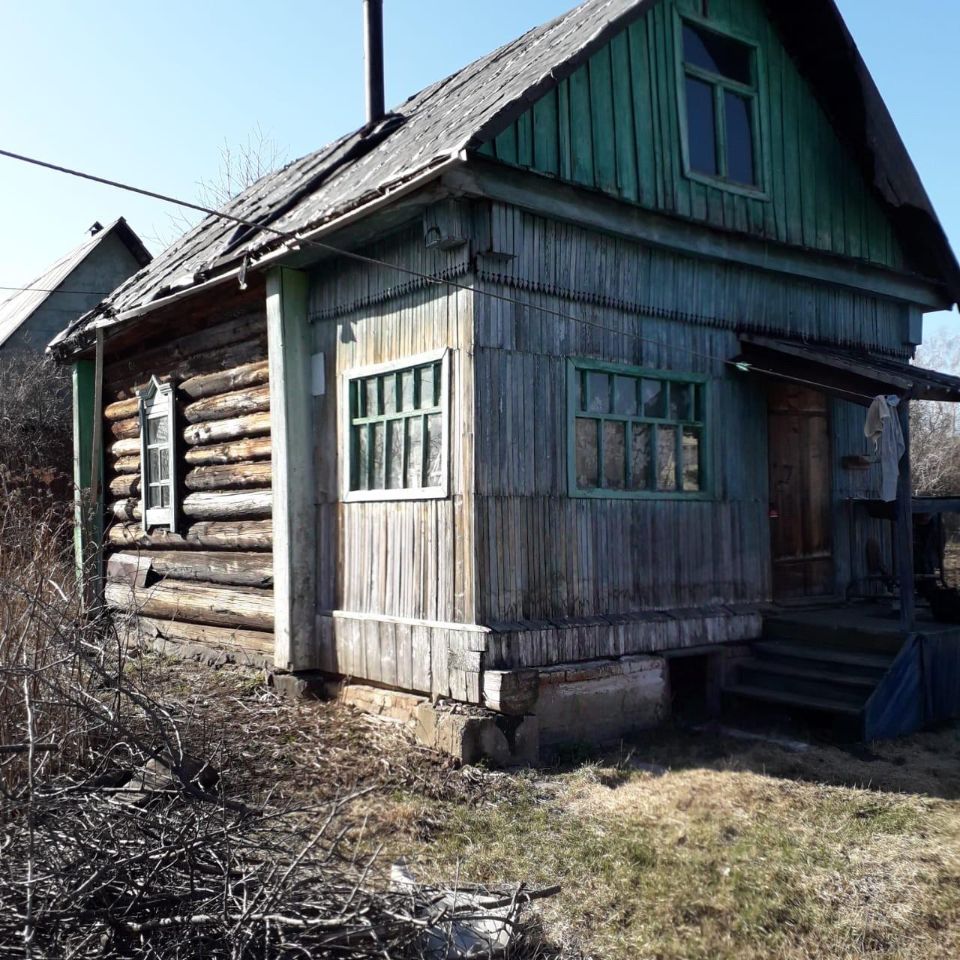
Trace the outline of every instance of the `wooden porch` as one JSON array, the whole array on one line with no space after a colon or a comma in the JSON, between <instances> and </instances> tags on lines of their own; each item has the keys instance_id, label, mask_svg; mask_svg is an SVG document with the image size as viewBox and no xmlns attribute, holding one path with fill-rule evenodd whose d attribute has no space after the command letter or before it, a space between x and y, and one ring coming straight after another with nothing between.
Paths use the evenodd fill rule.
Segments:
<instances>
[{"instance_id":1,"label":"wooden porch","mask_svg":"<svg viewBox=\"0 0 960 960\"><path fill-rule=\"evenodd\" d=\"M902 611L888 599L853 603L834 603L808 608L771 607L765 614L762 638L750 644L749 655L731 663L723 690L727 708L736 711L744 705L789 723L799 722L816 733L834 739L853 741L883 739L911 733L926 725L960 717L960 624L938 622L923 603L913 608L913 630L904 630L901 621Z\"/></svg>"}]
</instances>

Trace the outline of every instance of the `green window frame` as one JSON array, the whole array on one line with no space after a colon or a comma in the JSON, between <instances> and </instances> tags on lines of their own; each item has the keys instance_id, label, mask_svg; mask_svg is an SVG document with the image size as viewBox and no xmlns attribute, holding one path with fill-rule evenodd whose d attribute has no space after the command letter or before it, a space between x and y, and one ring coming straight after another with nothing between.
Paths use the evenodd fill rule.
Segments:
<instances>
[{"instance_id":1,"label":"green window frame","mask_svg":"<svg viewBox=\"0 0 960 960\"><path fill-rule=\"evenodd\" d=\"M711 19L675 13L676 78L683 171L687 178L732 192L763 200L769 199L766 188L769 179L764 151L765 93L760 78L764 75L762 50L757 42ZM706 88L710 91L714 122L713 139L716 172L712 173L697 169L692 156L701 144L691 143L689 87ZM749 61L749 83L744 77L736 78L732 75L737 70L709 69L695 62L688 55L688 41L692 32L695 36L714 35L720 42L746 48L744 52ZM730 135L731 117L742 123L743 116L739 109L729 109L745 101L749 120L753 182L745 182L730 175Z\"/></svg>"},{"instance_id":2,"label":"green window frame","mask_svg":"<svg viewBox=\"0 0 960 960\"><path fill-rule=\"evenodd\" d=\"M448 495L449 397L449 351L441 350L393 362L352 370L345 376L344 429L348 450L345 459L344 500L357 501L443 498Z\"/></svg>"},{"instance_id":3,"label":"green window frame","mask_svg":"<svg viewBox=\"0 0 960 960\"><path fill-rule=\"evenodd\" d=\"M573 359L568 361L568 492L575 497L650 499L709 499L709 386L707 377L589 360Z\"/></svg>"}]
</instances>

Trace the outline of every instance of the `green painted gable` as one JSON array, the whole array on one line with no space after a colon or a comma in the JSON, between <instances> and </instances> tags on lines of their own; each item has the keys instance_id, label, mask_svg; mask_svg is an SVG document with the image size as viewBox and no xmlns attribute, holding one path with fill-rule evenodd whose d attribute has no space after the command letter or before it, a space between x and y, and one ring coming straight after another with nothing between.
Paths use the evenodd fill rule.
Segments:
<instances>
[{"instance_id":1,"label":"green painted gable","mask_svg":"<svg viewBox=\"0 0 960 960\"><path fill-rule=\"evenodd\" d=\"M709 22L757 44L760 87L762 198L689 178L684 173L678 93L678 14L700 15L701 0L663 0L604 47L478 152L503 162L592 188L621 199L711 225L896 268L903 267L903 255L893 229L874 194L784 48L760 0L709 0Z\"/></svg>"}]
</instances>

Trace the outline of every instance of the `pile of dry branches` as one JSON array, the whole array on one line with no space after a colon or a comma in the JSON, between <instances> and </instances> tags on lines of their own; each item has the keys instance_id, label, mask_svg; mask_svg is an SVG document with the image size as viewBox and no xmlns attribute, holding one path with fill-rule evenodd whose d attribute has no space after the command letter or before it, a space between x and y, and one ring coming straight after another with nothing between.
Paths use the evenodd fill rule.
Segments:
<instances>
[{"instance_id":1,"label":"pile of dry branches","mask_svg":"<svg viewBox=\"0 0 960 960\"><path fill-rule=\"evenodd\" d=\"M203 723L184 723L184 711L144 685L106 616L79 614L67 542L54 517L40 527L9 511L0 526L0 957L248 958L298 957L448 957L472 943L470 957L541 955L520 913L537 891L428 890L404 878L392 884L376 860L376 851L350 812L373 787L355 786L309 810L292 810L268 791L254 798L226 773L220 774L222 731Z\"/></svg>"}]
</instances>

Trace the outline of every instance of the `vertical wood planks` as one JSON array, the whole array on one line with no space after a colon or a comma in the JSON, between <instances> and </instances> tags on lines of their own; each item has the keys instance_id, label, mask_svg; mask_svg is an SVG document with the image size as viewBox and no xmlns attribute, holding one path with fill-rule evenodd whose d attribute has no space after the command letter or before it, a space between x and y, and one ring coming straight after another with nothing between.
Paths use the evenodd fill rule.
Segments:
<instances>
[{"instance_id":1,"label":"vertical wood planks","mask_svg":"<svg viewBox=\"0 0 960 960\"><path fill-rule=\"evenodd\" d=\"M754 40L760 48L760 100L762 116L757 162L764 175L764 197L747 196L684 175L680 141L682 124L677 89L677 41L675 11L697 13L686 0L664 0L616 36L495 138L493 152L499 160L600 190L618 198L740 232L900 268L905 261L892 225L884 214L868 180L834 130L807 83L787 53L760 0L748 0L714 5L710 20Z\"/></svg>"}]
</instances>

